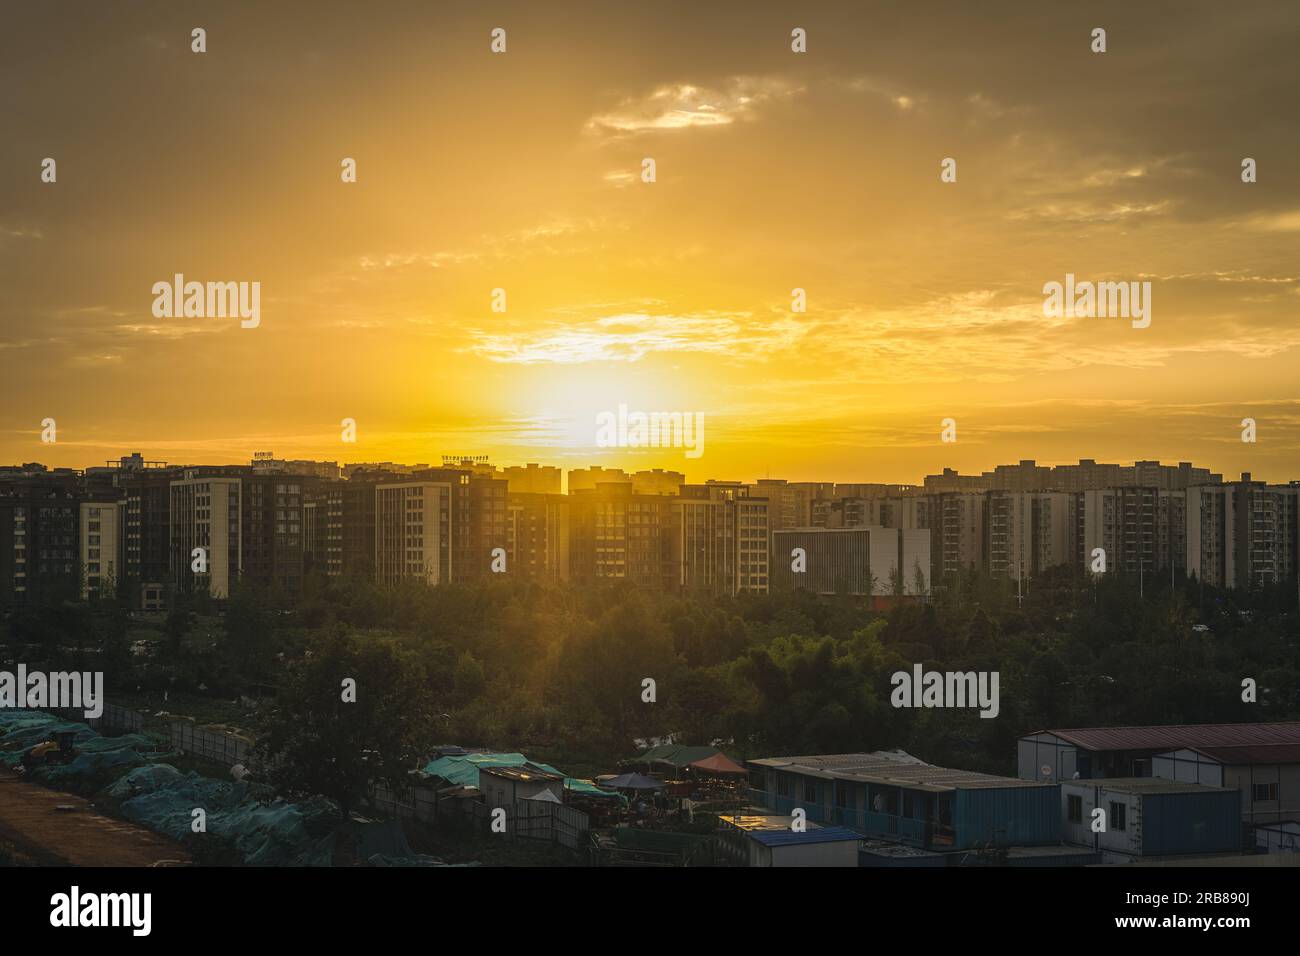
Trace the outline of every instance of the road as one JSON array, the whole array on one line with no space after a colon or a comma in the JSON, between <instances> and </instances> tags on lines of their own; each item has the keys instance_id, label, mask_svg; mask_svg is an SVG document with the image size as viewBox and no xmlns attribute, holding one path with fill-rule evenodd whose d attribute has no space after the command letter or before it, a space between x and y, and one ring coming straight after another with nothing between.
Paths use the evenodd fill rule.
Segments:
<instances>
[{"instance_id":1,"label":"road","mask_svg":"<svg viewBox=\"0 0 1300 956\"><path fill-rule=\"evenodd\" d=\"M84 798L23 781L19 776L7 770L0 769L0 836L16 845L43 864L96 867L111 866L146 867L158 865L186 865L190 857L177 843L139 826L101 814Z\"/></svg>"}]
</instances>

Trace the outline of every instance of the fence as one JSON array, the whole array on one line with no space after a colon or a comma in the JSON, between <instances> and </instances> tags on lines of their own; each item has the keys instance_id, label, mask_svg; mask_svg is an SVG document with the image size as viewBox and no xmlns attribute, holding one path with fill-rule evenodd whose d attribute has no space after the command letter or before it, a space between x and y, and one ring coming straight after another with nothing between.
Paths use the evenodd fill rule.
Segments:
<instances>
[{"instance_id":1,"label":"fence","mask_svg":"<svg viewBox=\"0 0 1300 956\"><path fill-rule=\"evenodd\" d=\"M116 736L126 734L143 732L144 716L138 712L105 701L102 714L98 717L88 718L84 716L84 709L72 708L49 708L50 712L67 719L87 724L98 733L105 736Z\"/></svg>"},{"instance_id":2,"label":"fence","mask_svg":"<svg viewBox=\"0 0 1300 956\"><path fill-rule=\"evenodd\" d=\"M413 819L427 823L435 821L439 815L435 788L428 786L413 785L400 797L396 795L381 781L374 785L370 798L371 805L377 810L403 820Z\"/></svg>"},{"instance_id":3,"label":"fence","mask_svg":"<svg viewBox=\"0 0 1300 956\"><path fill-rule=\"evenodd\" d=\"M496 807L477 801L470 803L470 816L476 824L486 827L490 824L494 810L505 809L505 834L513 838L551 843L575 850L586 847L590 825L587 814L575 808L547 802L522 800Z\"/></svg>"},{"instance_id":4,"label":"fence","mask_svg":"<svg viewBox=\"0 0 1300 956\"><path fill-rule=\"evenodd\" d=\"M225 732L201 728L187 721L177 720L170 723L171 746L175 750L192 754L226 766L238 764L249 765L254 743L246 738Z\"/></svg>"}]
</instances>

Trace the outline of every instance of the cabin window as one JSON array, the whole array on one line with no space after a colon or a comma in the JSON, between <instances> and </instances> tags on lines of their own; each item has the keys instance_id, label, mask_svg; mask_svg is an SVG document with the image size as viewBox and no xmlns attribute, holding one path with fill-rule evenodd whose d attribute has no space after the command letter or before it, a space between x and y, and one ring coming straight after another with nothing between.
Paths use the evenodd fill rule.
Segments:
<instances>
[{"instance_id":1,"label":"cabin window","mask_svg":"<svg viewBox=\"0 0 1300 956\"><path fill-rule=\"evenodd\" d=\"M1126 829L1126 804L1118 802L1110 801L1109 829L1117 831L1122 831Z\"/></svg>"},{"instance_id":2,"label":"cabin window","mask_svg":"<svg viewBox=\"0 0 1300 956\"><path fill-rule=\"evenodd\" d=\"M1078 795L1070 795L1068 798L1068 819L1069 823L1082 824L1082 797Z\"/></svg>"},{"instance_id":3,"label":"cabin window","mask_svg":"<svg viewBox=\"0 0 1300 956\"><path fill-rule=\"evenodd\" d=\"M1252 785L1252 797L1254 802L1269 801L1278 801L1278 785L1275 781L1271 783L1257 783Z\"/></svg>"}]
</instances>

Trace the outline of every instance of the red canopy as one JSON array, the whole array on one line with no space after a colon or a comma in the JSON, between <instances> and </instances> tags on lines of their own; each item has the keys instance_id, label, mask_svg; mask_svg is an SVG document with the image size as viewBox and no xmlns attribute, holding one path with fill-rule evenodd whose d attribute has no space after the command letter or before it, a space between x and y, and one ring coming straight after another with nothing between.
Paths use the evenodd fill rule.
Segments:
<instances>
[{"instance_id":1,"label":"red canopy","mask_svg":"<svg viewBox=\"0 0 1300 956\"><path fill-rule=\"evenodd\" d=\"M747 770L726 757L723 753L719 752L710 757L693 762L688 766L710 773L735 774L748 774Z\"/></svg>"}]
</instances>

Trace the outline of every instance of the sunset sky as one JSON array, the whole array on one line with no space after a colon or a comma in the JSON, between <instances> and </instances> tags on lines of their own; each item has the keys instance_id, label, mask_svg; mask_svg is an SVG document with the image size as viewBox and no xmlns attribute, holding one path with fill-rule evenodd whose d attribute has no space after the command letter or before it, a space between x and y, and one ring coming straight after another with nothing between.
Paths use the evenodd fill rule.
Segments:
<instances>
[{"instance_id":1,"label":"sunset sky","mask_svg":"<svg viewBox=\"0 0 1300 956\"><path fill-rule=\"evenodd\" d=\"M18 4L6 6L0 42L0 461L84 467L134 451L169 462L246 462L256 450L334 461L438 461L443 453L488 454L494 462L677 468L692 478L914 481L945 466L972 473L1018 459L1181 460L1276 481L1300 478L1300 66L1300 9L1293 3L485 3L467 2ZM595 448L595 415L619 408L704 413L706 453L693 461L677 448L638 453ZM214 318L154 318L152 287L179 272L194 280L261 282L261 326ZM1152 282L1152 323L1043 317L1044 282L1079 279ZM791 28L807 29L808 53L790 52ZM357 419L358 443L341 443L339 421ZM491 28L507 30L507 53L489 52ZM1108 53L1090 52L1092 28L1106 27ZM357 159L358 183L340 182L342 158ZM1258 420L1258 444L1240 442L1245 416ZM958 442L940 443L940 420L957 420ZM957 159L957 183L939 181L942 158ZM1258 183L1241 182L1242 158L1258 160ZM207 53L190 52L193 27L207 29ZM43 158L57 159L57 183L40 182ZM57 444L40 443L44 417L58 423ZM642 158L656 159L657 182L640 181ZM807 313L791 312L793 288L807 290ZM507 290L508 312L489 309L496 287Z\"/></svg>"}]
</instances>

